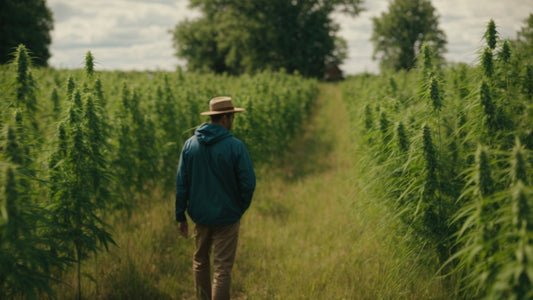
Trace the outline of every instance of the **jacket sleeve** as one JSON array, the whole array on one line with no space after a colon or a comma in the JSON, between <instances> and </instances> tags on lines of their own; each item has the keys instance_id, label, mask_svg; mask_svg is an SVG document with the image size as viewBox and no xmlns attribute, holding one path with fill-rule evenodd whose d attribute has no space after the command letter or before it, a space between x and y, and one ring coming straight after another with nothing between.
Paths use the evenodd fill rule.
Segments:
<instances>
[{"instance_id":1,"label":"jacket sleeve","mask_svg":"<svg viewBox=\"0 0 533 300\"><path fill-rule=\"evenodd\" d=\"M186 156L185 145L180 156L179 164L176 179L176 189L175 208L176 222L185 222L186 220L185 212L189 198L189 184L190 180L188 172L187 161Z\"/></svg>"},{"instance_id":2,"label":"jacket sleeve","mask_svg":"<svg viewBox=\"0 0 533 300\"><path fill-rule=\"evenodd\" d=\"M248 209L251 203L253 194L256 186L256 179L255 174L251 160L249 154L243 144L242 145L239 157L237 164L237 174L239 189L241 197L241 208L242 212Z\"/></svg>"}]
</instances>

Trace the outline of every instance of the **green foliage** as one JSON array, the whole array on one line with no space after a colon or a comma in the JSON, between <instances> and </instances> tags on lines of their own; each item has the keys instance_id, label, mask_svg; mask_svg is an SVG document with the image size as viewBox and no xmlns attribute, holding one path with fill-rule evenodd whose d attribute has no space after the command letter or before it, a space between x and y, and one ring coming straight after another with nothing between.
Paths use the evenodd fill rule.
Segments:
<instances>
[{"instance_id":1,"label":"green foliage","mask_svg":"<svg viewBox=\"0 0 533 300\"><path fill-rule=\"evenodd\" d=\"M441 88L440 87L440 83L438 78L436 74L431 72L426 76L427 80L423 85L421 91L422 97L426 100L428 104L430 104L434 111L438 112L442 109L443 103L442 103L444 96Z\"/></svg>"},{"instance_id":2,"label":"green foliage","mask_svg":"<svg viewBox=\"0 0 533 300\"><path fill-rule=\"evenodd\" d=\"M527 65L526 69L525 70L525 75L523 81L523 89L527 96L529 100L533 99L533 65Z\"/></svg>"},{"instance_id":3,"label":"green foliage","mask_svg":"<svg viewBox=\"0 0 533 300\"><path fill-rule=\"evenodd\" d=\"M533 53L533 13L530 13L528 18L524 20L524 25L517 34L516 46L519 58L525 60L529 64L533 63L532 61Z\"/></svg>"},{"instance_id":4,"label":"green foliage","mask_svg":"<svg viewBox=\"0 0 533 300\"><path fill-rule=\"evenodd\" d=\"M492 99L490 88L488 84L484 80L481 84L479 95L480 95L480 103L483 108L484 114L486 121L488 129L492 132L496 130L498 125L497 122L496 109Z\"/></svg>"},{"instance_id":5,"label":"green foliage","mask_svg":"<svg viewBox=\"0 0 533 300\"><path fill-rule=\"evenodd\" d=\"M36 235L39 223L42 219L41 213L30 201L29 195L22 183L21 174L12 168L8 167L2 181L3 193L1 200L5 204L4 221L0 228L0 247L2 254L0 258L0 298L11 298L16 296L25 295L29 298L36 298L37 292L42 291L52 295L52 292L47 283L51 279L48 273L51 266L55 261L51 258L46 246L46 240Z\"/></svg>"},{"instance_id":6,"label":"green foliage","mask_svg":"<svg viewBox=\"0 0 533 300\"><path fill-rule=\"evenodd\" d=\"M373 127L373 118L372 111L370 105L366 105L365 108L365 129L369 130L370 129Z\"/></svg>"},{"instance_id":7,"label":"green foliage","mask_svg":"<svg viewBox=\"0 0 533 300\"><path fill-rule=\"evenodd\" d=\"M432 140L431 131L427 125L423 125L423 150L425 161L425 173L424 194L425 198L431 198L438 189L438 185L437 176L438 164L436 155L436 150Z\"/></svg>"},{"instance_id":8,"label":"green foliage","mask_svg":"<svg viewBox=\"0 0 533 300\"><path fill-rule=\"evenodd\" d=\"M204 120L199 113L208 109L209 99L221 95L230 95L236 105L246 107L248 111L236 117L233 133L246 144L255 166L266 164L285 154L287 147L310 113L318 93L317 82L298 75L265 72L251 76L236 77L180 72L102 72L94 69L94 59L89 51L86 57L86 66L84 70L61 71L46 68L32 69L24 47L19 47L19 60L0 68L0 107L0 241L0 298L26 297L35 298L53 297L52 283L57 282L70 267L75 267L78 282L71 285L78 288L76 297L82 297L85 291L81 289L82 265L115 242L108 224L110 216L120 215L127 219L129 211L120 208L135 206L142 202L148 206L155 199L168 199L173 192L179 154L183 143ZM27 105L29 99L39 100L34 109ZM16 101L17 90L23 101ZM40 80L34 83L31 74Z\"/></svg>"},{"instance_id":9,"label":"green foliage","mask_svg":"<svg viewBox=\"0 0 533 300\"><path fill-rule=\"evenodd\" d=\"M12 127L8 125L7 128L7 134L5 148L4 153L5 157L15 164L22 165L24 159L23 155L23 151L21 151L19 144L16 137L15 131Z\"/></svg>"},{"instance_id":10,"label":"green foliage","mask_svg":"<svg viewBox=\"0 0 533 300\"><path fill-rule=\"evenodd\" d=\"M88 76L91 77L94 73L94 59L91 52L89 50L86 54L85 59L85 70Z\"/></svg>"},{"instance_id":11,"label":"green foliage","mask_svg":"<svg viewBox=\"0 0 533 300\"><path fill-rule=\"evenodd\" d=\"M487 149L480 146L477 151L476 156L476 169L475 182L477 189L477 193L482 197L487 197L491 195L494 189L492 175L492 169L490 165L490 162Z\"/></svg>"},{"instance_id":12,"label":"green foliage","mask_svg":"<svg viewBox=\"0 0 533 300\"><path fill-rule=\"evenodd\" d=\"M491 78L494 72L493 61L493 56L492 49L490 48L486 48L483 53L482 59L482 64L484 72L484 74L487 78Z\"/></svg>"},{"instance_id":13,"label":"green foliage","mask_svg":"<svg viewBox=\"0 0 533 300\"><path fill-rule=\"evenodd\" d=\"M35 112L36 108L36 101L34 91L32 75L29 71L30 60L28 52L25 46L21 45L17 48L15 62L17 69L16 86L17 84L16 93L16 102L14 106L18 108L26 110L30 116Z\"/></svg>"},{"instance_id":14,"label":"green foliage","mask_svg":"<svg viewBox=\"0 0 533 300\"><path fill-rule=\"evenodd\" d=\"M402 122L399 122L397 128L397 136L396 134L398 141L397 141L399 149L399 150L403 152L407 152L409 148L409 141L407 136L405 127Z\"/></svg>"},{"instance_id":15,"label":"green foliage","mask_svg":"<svg viewBox=\"0 0 533 300\"><path fill-rule=\"evenodd\" d=\"M51 42L50 32L53 28L53 18L52 13L46 5L46 1L40 0L3 0L0 12L0 19L2 23L0 31L0 39L2 42L0 46L0 64L4 64L9 63L12 59L12 51L22 43L28 48L32 55L34 64L40 66L46 66L47 62L50 57L49 46Z\"/></svg>"},{"instance_id":16,"label":"green foliage","mask_svg":"<svg viewBox=\"0 0 533 300\"><path fill-rule=\"evenodd\" d=\"M498 37L498 33L496 29L496 25L494 21L491 19L488 24L485 33L484 32L484 37L488 46L490 50L494 50L496 47L496 45Z\"/></svg>"},{"instance_id":17,"label":"green foliage","mask_svg":"<svg viewBox=\"0 0 533 300\"><path fill-rule=\"evenodd\" d=\"M66 93L68 98L70 98L74 91L75 85L75 84L74 80L72 76L69 76L67 86L67 93Z\"/></svg>"},{"instance_id":18,"label":"green foliage","mask_svg":"<svg viewBox=\"0 0 533 300\"><path fill-rule=\"evenodd\" d=\"M379 128L381 132L383 144L386 145L387 145L390 138L389 129L389 121L385 112L383 110L380 115L379 124Z\"/></svg>"},{"instance_id":19,"label":"green foliage","mask_svg":"<svg viewBox=\"0 0 533 300\"><path fill-rule=\"evenodd\" d=\"M246 72L254 72L266 70L285 70L290 73L297 71L304 76L322 78L329 63L340 64L346 56L346 43L335 35L340 27L331 20L330 15L337 9L355 16L360 12L361 0L335 0L321 1L315 0L293 1L278 0L274 1L266 0L257 1L243 0L233 1L197 0L191 2L191 7L200 9L202 17L193 21L187 20L179 23L173 31L173 41L177 56L186 59L188 70L201 71L209 70L218 73L240 74Z\"/></svg>"},{"instance_id":20,"label":"green foliage","mask_svg":"<svg viewBox=\"0 0 533 300\"><path fill-rule=\"evenodd\" d=\"M396 0L389 3L388 12L383 12L380 17L373 17L373 31L371 39L374 45L374 59L379 59L382 69L388 69L399 70L403 69L408 70L412 68L416 65L416 57L421 51L420 47L424 44L430 45L436 52L437 58L442 59L442 55L445 50L446 38L444 32L439 28L438 17L430 1L424 0Z\"/></svg>"},{"instance_id":21,"label":"green foliage","mask_svg":"<svg viewBox=\"0 0 533 300\"><path fill-rule=\"evenodd\" d=\"M424 43L421 48L420 54L419 54L418 58L418 62L421 67L422 79L422 81L427 81L429 76L433 75L436 71L437 67L435 64L435 59L437 58L434 52L432 47L428 44Z\"/></svg>"},{"instance_id":22,"label":"green foliage","mask_svg":"<svg viewBox=\"0 0 533 300\"><path fill-rule=\"evenodd\" d=\"M81 298L81 263L89 253L98 251L98 245L102 245L107 248L108 243L114 243L106 225L98 216L98 212L105 203L100 197L101 182L105 180L105 176L101 174L105 162L100 154L100 149L102 145L98 128L98 121L91 98L87 98L87 103L84 107L80 90L76 90L72 96L68 114L62 122L66 125L59 127L59 147L53 159L55 164L51 165L51 187L50 194L52 202L50 210L53 216L49 221L57 243L67 249L66 256L77 262L78 274L78 298Z\"/></svg>"},{"instance_id":23,"label":"green foliage","mask_svg":"<svg viewBox=\"0 0 533 300\"><path fill-rule=\"evenodd\" d=\"M122 92L121 106L116 119L120 121L120 135L118 138L118 147L119 151L113 159L116 172L118 187L121 191L125 201L129 201L132 197L133 193L140 193L145 191L149 179L154 178L156 171L157 161L155 142L151 140L155 134L153 126L147 115L143 114L140 105L143 96L136 90L131 91L125 83Z\"/></svg>"},{"instance_id":24,"label":"green foliage","mask_svg":"<svg viewBox=\"0 0 533 300\"><path fill-rule=\"evenodd\" d=\"M514 43L499 40L495 24L490 21L485 36L486 47L481 51L476 65L459 65L439 69L435 68L430 49L424 47L419 57L418 70L393 74L394 81L401 82L402 90L394 93L385 87L390 85L391 74L375 76L358 76L343 84L343 92L350 111L354 111L353 125L361 144L358 152L360 169L367 182L363 189L375 193L375 199L383 199L405 224L406 237L413 242L413 252L430 248L442 264L440 273L448 276L457 298L528 299L532 297L533 241L532 185L533 179L531 131L531 96L523 78L528 78L531 67L520 61ZM386 117L387 124L396 124L394 146L375 137L385 128L383 118L375 125L372 116L375 111Z\"/></svg>"},{"instance_id":25,"label":"green foliage","mask_svg":"<svg viewBox=\"0 0 533 300\"><path fill-rule=\"evenodd\" d=\"M50 268L59 268L66 262L52 253L50 246L50 238L46 231L42 231L43 226L47 225L46 219L47 211L42 208L34 197L39 184L32 169L34 159L28 157L28 149L32 142L26 132L19 113L17 113L14 126L8 123L6 127L6 137L0 139L5 142L0 148L0 169L4 172L0 176L1 189L0 200L1 215L0 222L0 249L2 254L0 258L0 298L8 298L25 295L29 298L37 298L37 292L43 292L51 295L54 294L47 283L54 278L50 272Z\"/></svg>"},{"instance_id":26,"label":"green foliage","mask_svg":"<svg viewBox=\"0 0 533 300\"><path fill-rule=\"evenodd\" d=\"M505 63L509 63L511 55L511 50L510 46L509 41L504 41L502 47L501 51L498 54L498 58L501 62Z\"/></svg>"},{"instance_id":27,"label":"green foliage","mask_svg":"<svg viewBox=\"0 0 533 300\"><path fill-rule=\"evenodd\" d=\"M56 88L55 87L52 91L51 97L51 101L53 105L53 112L56 114L58 114L61 110L59 98L59 95Z\"/></svg>"}]
</instances>

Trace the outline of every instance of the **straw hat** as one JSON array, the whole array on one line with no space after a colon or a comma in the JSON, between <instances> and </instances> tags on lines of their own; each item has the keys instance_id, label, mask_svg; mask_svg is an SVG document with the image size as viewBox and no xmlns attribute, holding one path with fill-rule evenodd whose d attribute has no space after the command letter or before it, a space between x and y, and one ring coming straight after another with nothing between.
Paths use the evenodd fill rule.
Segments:
<instances>
[{"instance_id":1,"label":"straw hat","mask_svg":"<svg viewBox=\"0 0 533 300\"><path fill-rule=\"evenodd\" d=\"M212 115L229 113L236 112L242 112L246 110L243 108L237 108L232 104L231 97L216 97L212 99L211 98L209 105L210 111L200 113L202 114L200 115Z\"/></svg>"}]
</instances>

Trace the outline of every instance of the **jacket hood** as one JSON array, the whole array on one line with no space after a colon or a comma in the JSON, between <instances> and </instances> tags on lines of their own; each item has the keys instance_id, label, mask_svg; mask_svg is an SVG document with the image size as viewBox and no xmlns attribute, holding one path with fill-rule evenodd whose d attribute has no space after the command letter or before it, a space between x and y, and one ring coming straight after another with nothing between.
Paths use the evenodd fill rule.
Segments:
<instances>
[{"instance_id":1,"label":"jacket hood","mask_svg":"<svg viewBox=\"0 0 533 300\"><path fill-rule=\"evenodd\" d=\"M195 130L195 135L201 144L209 145L214 144L233 135L230 132L222 126L217 124L205 123Z\"/></svg>"}]
</instances>

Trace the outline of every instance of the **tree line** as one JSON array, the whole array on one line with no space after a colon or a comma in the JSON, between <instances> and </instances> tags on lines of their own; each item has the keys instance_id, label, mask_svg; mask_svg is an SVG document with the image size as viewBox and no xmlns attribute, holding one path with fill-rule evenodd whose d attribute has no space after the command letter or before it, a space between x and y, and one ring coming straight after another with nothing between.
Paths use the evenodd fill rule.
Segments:
<instances>
[{"instance_id":1,"label":"tree line","mask_svg":"<svg viewBox=\"0 0 533 300\"><path fill-rule=\"evenodd\" d=\"M333 65L340 65L347 57L347 42L338 35L340 27L332 18L333 13L342 12L356 18L364 9L364 0L233 0L229 1L215 0L190 0L190 8L199 10L201 14L197 19L180 21L170 32L176 56L185 60L187 70L232 74L254 73L265 70L297 72L307 77L322 78L327 68ZM446 35L440 27L438 15L430 0L392 0L386 11L371 20L373 25L371 40L374 46L373 59L378 60L382 70L409 70L415 66L422 44L431 45L437 57L441 62L446 49ZM51 32L54 26L53 14L44 0L3 0L0 15L0 65L12 61L14 51L19 44L24 44L29 50L35 65L46 66L50 57ZM516 41L531 39L531 32L523 31ZM531 56L531 49L522 49Z\"/></svg>"}]
</instances>

